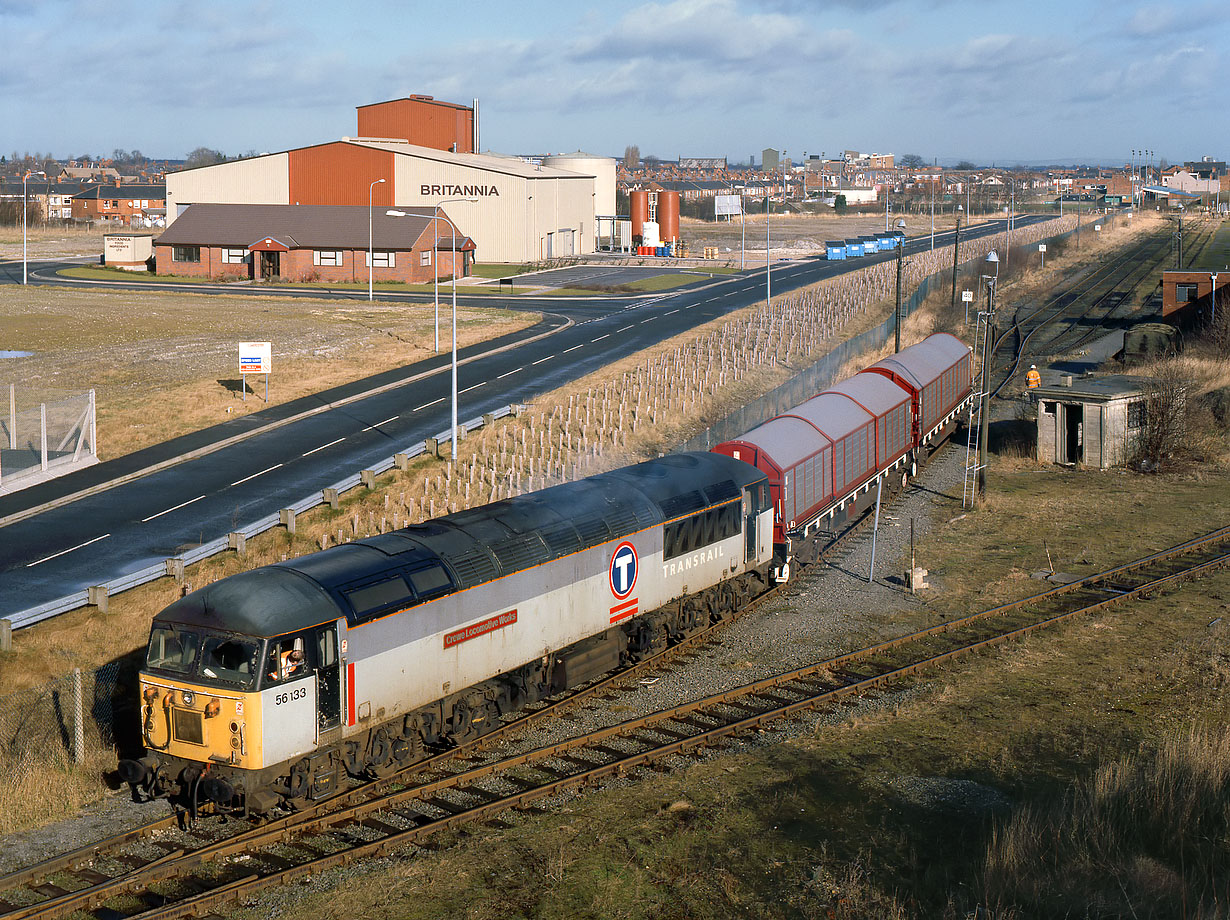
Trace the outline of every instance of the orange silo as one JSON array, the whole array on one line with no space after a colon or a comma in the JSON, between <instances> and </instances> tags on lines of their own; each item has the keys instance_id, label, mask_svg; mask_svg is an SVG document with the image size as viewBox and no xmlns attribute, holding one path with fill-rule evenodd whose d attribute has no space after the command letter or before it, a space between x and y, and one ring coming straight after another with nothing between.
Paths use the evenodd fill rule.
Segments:
<instances>
[{"instance_id":1,"label":"orange silo","mask_svg":"<svg viewBox=\"0 0 1230 920\"><path fill-rule=\"evenodd\" d=\"M660 230L660 237L664 244L678 241L679 237L680 202L679 193L675 191L659 190L657 196L656 215Z\"/></svg>"},{"instance_id":2,"label":"orange silo","mask_svg":"<svg viewBox=\"0 0 1230 920\"><path fill-rule=\"evenodd\" d=\"M640 245L643 239L643 224L648 218L648 190L630 190L629 195L629 201L632 230L633 245Z\"/></svg>"}]
</instances>

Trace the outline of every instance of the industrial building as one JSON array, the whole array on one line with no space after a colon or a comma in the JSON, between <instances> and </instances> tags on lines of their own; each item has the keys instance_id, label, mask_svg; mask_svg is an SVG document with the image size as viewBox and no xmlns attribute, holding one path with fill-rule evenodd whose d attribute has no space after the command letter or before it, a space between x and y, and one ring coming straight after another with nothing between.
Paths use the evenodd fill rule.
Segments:
<instances>
[{"instance_id":1,"label":"industrial building","mask_svg":"<svg viewBox=\"0 0 1230 920\"><path fill-rule=\"evenodd\" d=\"M547 157L537 166L513 156L476 153L478 132L475 109L417 96L359 107L357 120L360 136L174 173L167 175L167 221L170 226L196 203L370 207L380 213L385 209L430 209L443 203L460 231L473 240L476 260L487 262L523 262L595 252L598 231L596 216L615 214L615 160L579 152Z\"/></svg>"}]
</instances>

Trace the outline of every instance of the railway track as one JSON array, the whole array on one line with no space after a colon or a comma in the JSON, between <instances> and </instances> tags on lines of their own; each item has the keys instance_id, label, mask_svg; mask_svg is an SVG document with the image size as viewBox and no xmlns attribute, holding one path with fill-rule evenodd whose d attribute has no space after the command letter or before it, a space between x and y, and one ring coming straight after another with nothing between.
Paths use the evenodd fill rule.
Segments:
<instances>
[{"instance_id":1,"label":"railway track","mask_svg":"<svg viewBox=\"0 0 1230 920\"><path fill-rule=\"evenodd\" d=\"M205 915L223 903L246 900L263 888L286 883L346 863L418 844L444 830L476 822L499 822L498 816L570 790L643 769L668 769L672 758L695 756L781 720L835 706L861 695L885 691L923 671L1082 615L1167 589L1230 563L1230 526L1162 551L1041 593L658 712L515 755L485 760L468 747L417 766L413 775L360 787L313 807L218 840L201 831L197 847L165 843L150 860L106 850L104 843L80 851L74 868L63 857L0 879L0 919L11 920L60 917L84 910L99 917L153 920ZM640 672L627 671L586 690L590 701ZM681 642L672 658L697 652L699 646Z\"/></svg>"},{"instance_id":2,"label":"railway track","mask_svg":"<svg viewBox=\"0 0 1230 920\"><path fill-rule=\"evenodd\" d=\"M1171 251L1171 234L1165 229L1155 232L1139 244L1096 266L1091 272L1079 274L1037 308L1014 315L1012 323L994 338L991 349L992 365L991 394L998 395L1017 374L1027 355L1037 357L1066 353L1080 348L1105 331L1105 324L1135 293L1142 283L1154 278ZM1216 224L1202 221L1192 245L1197 254L1215 236ZM1012 342L1011 353L1000 360L995 357L1007 342Z\"/></svg>"}]
</instances>

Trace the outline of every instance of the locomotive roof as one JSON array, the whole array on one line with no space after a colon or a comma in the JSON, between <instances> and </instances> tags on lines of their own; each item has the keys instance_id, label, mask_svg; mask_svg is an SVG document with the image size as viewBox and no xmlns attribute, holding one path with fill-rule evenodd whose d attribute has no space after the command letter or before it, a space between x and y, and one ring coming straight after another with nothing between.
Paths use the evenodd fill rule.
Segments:
<instances>
[{"instance_id":1,"label":"locomotive roof","mask_svg":"<svg viewBox=\"0 0 1230 920\"><path fill-rule=\"evenodd\" d=\"M178 600L160 613L156 619L263 636L281 635L345 616L352 624L368 618L352 598L370 586L398 585L405 596L382 595L385 612L421 601L414 575L445 566L451 586L426 596L437 597L558 558L739 496L743 487L764 478L754 467L720 454L693 452L671 455L460 512L223 579Z\"/></svg>"}]
</instances>

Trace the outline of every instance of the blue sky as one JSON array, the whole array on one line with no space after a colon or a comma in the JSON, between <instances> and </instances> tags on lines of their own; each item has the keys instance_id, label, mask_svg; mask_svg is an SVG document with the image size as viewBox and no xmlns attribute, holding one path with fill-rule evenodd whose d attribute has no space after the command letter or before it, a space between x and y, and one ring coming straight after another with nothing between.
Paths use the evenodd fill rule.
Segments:
<instances>
[{"instance_id":1,"label":"blue sky","mask_svg":"<svg viewBox=\"0 0 1230 920\"><path fill-rule=\"evenodd\" d=\"M984 162L1127 162L1133 149L1149 148L1170 161L1230 155L1226 100L1230 5L1222 3L1127 3L1092 0L1001 2L861 0L626 0L622 3L470 2L273 3L266 0L0 0L0 152L48 152L60 157L135 148L151 156L179 157L202 145L233 154L284 149L355 134L355 106L416 93L465 104L480 98L481 147L516 153L582 150L616 156L632 143L645 155L727 156L740 161L768 146L786 150L791 157L852 149Z\"/></svg>"}]
</instances>

